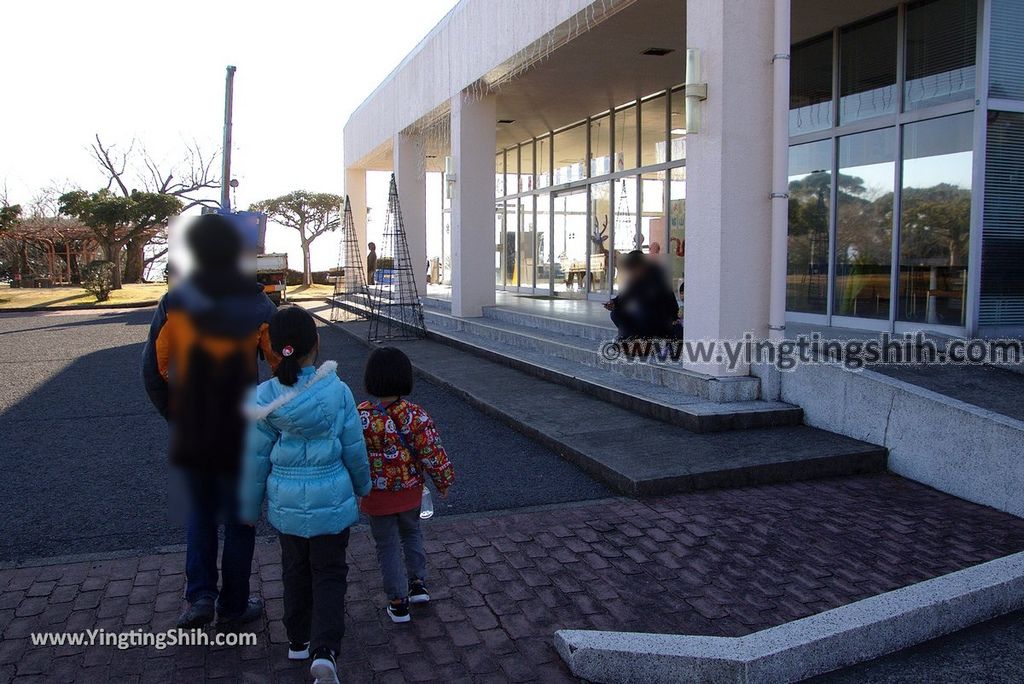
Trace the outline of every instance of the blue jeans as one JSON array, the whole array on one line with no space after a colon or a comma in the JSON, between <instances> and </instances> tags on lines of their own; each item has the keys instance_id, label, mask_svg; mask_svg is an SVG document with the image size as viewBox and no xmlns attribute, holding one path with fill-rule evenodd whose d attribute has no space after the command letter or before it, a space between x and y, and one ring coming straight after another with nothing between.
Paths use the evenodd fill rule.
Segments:
<instances>
[{"instance_id":1,"label":"blue jeans","mask_svg":"<svg viewBox=\"0 0 1024 684\"><path fill-rule=\"evenodd\" d=\"M389 600L402 599L408 597L408 584L410 580L426 580L426 558L420 526L419 507L410 510L395 514L380 516L368 516L371 532L374 539L379 563L382 572L384 589Z\"/></svg>"},{"instance_id":2,"label":"blue jeans","mask_svg":"<svg viewBox=\"0 0 1024 684\"><path fill-rule=\"evenodd\" d=\"M187 526L186 579L186 599L190 604L202 599L216 600L218 613L225 617L239 616L246 608L249 596L249 585L255 540L255 529L239 522L238 484L236 479L198 471L184 470L183 474L190 505ZM218 527L224 525L224 541L221 556L221 587L218 592Z\"/></svg>"}]
</instances>

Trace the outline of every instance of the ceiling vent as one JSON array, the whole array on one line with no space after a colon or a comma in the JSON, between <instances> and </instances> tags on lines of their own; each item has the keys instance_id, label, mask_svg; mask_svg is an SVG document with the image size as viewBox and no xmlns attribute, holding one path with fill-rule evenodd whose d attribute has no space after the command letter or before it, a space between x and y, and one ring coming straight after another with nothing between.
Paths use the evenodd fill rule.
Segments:
<instances>
[{"instance_id":1,"label":"ceiling vent","mask_svg":"<svg viewBox=\"0 0 1024 684\"><path fill-rule=\"evenodd\" d=\"M648 56L656 56L661 57L669 54L675 51L674 49L668 48L652 47L642 51L641 54Z\"/></svg>"},{"instance_id":2,"label":"ceiling vent","mask_svg":"<svg viewBox=\"0 0 1024 684\"><path fill-rule=\"evenodd\" d=\"M512 124L516 121L513 119L499 119L497 123L505 125Z\"/></svg>"}]
</instances>

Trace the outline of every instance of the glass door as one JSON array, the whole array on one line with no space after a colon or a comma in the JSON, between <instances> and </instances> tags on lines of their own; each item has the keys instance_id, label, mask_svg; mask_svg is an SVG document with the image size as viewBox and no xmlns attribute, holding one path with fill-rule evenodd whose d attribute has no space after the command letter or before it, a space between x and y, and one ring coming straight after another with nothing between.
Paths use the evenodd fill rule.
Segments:
<instances>
[{"instance_id":1,"label":"glass door","mask_svg":"<svg viewBox=\"0 0 1024 684\"><path fill-rule=\"evenodd\" d=\"M587 190L583 188L553 194L552 222L553 226L554 286L555 291L563 296L582 298L586 296L588 280L587 248L588 234L588 221Z\"/></svg>"}]
</instances>

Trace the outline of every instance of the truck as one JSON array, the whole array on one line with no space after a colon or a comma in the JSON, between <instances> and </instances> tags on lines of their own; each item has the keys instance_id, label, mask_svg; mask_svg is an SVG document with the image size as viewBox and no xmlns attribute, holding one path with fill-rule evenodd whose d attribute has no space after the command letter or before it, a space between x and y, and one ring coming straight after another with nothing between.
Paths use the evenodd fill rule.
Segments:
<instances>
[{"instance_id":1,"label":"truck","mask_svg":"<svg viewBox=\"0 0 1024 684\"><path fill-rule=\"evenodd\" d=\"M286 294L288 263L288 253L269 253L256 255L256 278L263 286L265 292L274 304L279 306L286 301Z\"/></svg>"},{"instance_id":2,"label":"truck","mask_svg":"<svg viewBox=\"0 0 1024 684\"><path fill-rule=\"evenodd\" d=\"M286 294L288 263L287 253L264 253L267 215L259 212L245 211L232 212L215 209L204 209L204 213L217 213L231 220L242 236L245 250L250 254L255 253L255 267L257 280L262 284L267 295L278 306L286 301Z\"/></svg>"}]
</instances>

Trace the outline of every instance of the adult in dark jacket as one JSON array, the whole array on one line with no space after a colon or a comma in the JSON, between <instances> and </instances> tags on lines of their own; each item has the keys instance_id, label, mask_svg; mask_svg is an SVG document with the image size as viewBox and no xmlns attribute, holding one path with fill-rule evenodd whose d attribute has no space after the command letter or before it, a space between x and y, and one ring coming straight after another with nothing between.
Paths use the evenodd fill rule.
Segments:
<instances>
[{"instance_id":1,"label":"adult in dark jacket","mask_svg":"<svg viewBox=\"0 0 1024 684\"><path fill-rule=\"evenodd\" d=\"M604 305L611 313L611 320L616 325L620 339L639 338L672 338L672 326L677 317L677 303L663 270L659 265L646 258L642 251L636 250L625 255L619 265L625 276L625 284L620 293Z\"/></svg>"},{"instance_id":2,"label":"adult in dark jacket","mask_svg":"<svg viewBox=\"0 0 1024 684\"><path fill-rule=\"evenodd\" d=\"M276 309L255 280L240 270L242 243L240 234L227 218L205 214L190 224L186 238L195 263L195 271L160 300L143 353L142 372L149 398L170 425L169 459L182 473L188 502L186 572L186 599L189 605L179 618L178 625L187 629L208 624L217 616L219 626L227 628L253 620L262 613L262 602L248 595L255 536L254 528L239 521L238 482L246 424L242 409L247 392L257 383L257 355L261 354L273 365L278 360L269 345L268 324ZM224 540L218 592L218 527L224 524Z\"/></svg>"}]
</instances>

